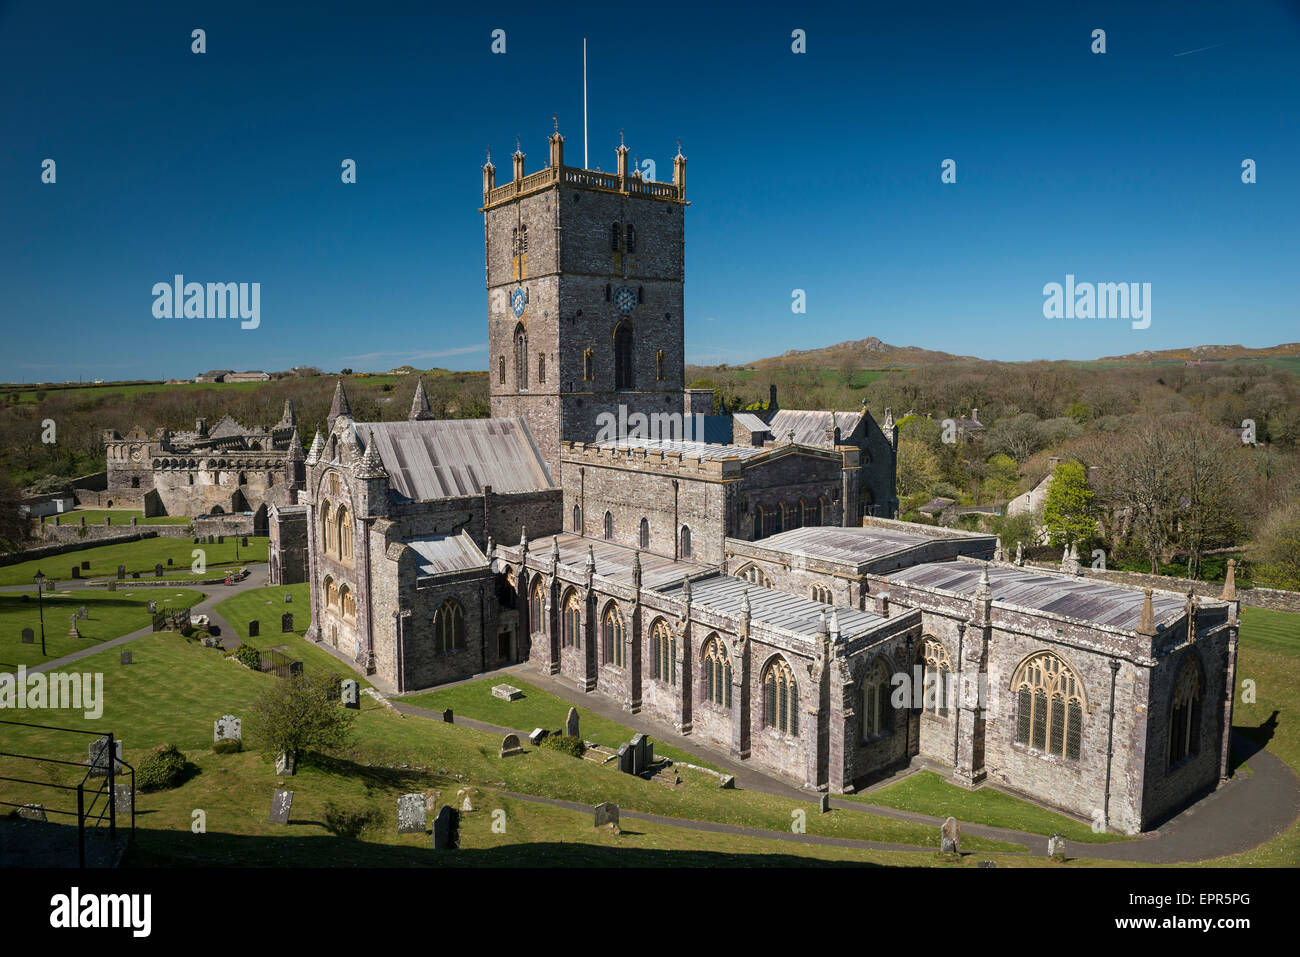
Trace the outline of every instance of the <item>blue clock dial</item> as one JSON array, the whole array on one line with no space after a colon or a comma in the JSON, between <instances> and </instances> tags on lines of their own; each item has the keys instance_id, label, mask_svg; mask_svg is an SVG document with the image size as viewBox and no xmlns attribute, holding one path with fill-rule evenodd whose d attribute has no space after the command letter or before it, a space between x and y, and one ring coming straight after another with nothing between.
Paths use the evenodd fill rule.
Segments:
<instances>
[{"instance_id":1,"label":"blue clock dial","mask_svg":"<svg viewBox=\"0 0 1300 957\"><path fill-rule=\"evenodd\" d=\"M627 315L631 313L635 308L637 304L637 297L636 292L625 286L619 288L614 292L613 299L613 303L615 307L620 314Z\"/></svg>"},{"instance_id":2,"label":"blue clock dial","mask_svg":"<svg viewBox=\"0 0 1300 957\"><path fill-rule=\"evenodd\" d=\"M526 298L524 292L521 287L517 287L510 293L510 300L511 308L516 317L521 317L525 310L526 304Z\"/></svg>"}]
</instances>

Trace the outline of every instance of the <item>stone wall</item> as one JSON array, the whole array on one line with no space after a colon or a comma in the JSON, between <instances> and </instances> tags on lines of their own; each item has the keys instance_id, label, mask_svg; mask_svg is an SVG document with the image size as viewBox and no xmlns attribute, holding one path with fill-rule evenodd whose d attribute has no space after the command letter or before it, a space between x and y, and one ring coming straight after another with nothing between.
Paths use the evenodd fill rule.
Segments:
<instances>
[{"instance_id":1,"label":"stone wall","mask_svg":"<svg viewBox=\"0 0 1300 957\"><path fill-rule=\"evenodd\" d=\"M148 529L148 534L157 537L180 538L192 537L195 533L187 525L149 525L128 523L107 525L70 523L57 525L45 523L32 526L33 530L42 541L58 543L78 543L103 544L130 541L142 537L141 530Z\"/></svg>"}]
</instances>

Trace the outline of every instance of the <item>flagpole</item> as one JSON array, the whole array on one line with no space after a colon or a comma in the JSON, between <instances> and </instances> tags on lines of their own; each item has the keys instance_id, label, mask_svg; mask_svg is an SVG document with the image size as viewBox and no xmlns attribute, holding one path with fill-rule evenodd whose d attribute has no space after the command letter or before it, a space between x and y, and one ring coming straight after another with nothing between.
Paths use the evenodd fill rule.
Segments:
<instances>
[{"instance_id":1,"label":"flagpole","mask_svg":"<svg viewBox=\"0 0 1300 957\"><path fill-rule=\"evenodd\" d=\"M587 110L587 67L586 44L586 39L584 36L583 43L583 80L584 136L584 169L588 168L588 146L587 127L588 123Z\"/></svg>"}]
</instances>

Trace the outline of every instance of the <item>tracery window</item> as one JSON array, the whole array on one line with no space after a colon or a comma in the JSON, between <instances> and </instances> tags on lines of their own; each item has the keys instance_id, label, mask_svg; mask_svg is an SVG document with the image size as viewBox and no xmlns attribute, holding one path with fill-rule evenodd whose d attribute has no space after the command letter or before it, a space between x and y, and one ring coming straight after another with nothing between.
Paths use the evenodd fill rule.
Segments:
<instances>
[{"instance_id":1,"label":"tracery window","mask_svg":"<svg viewBox=\"0 0 1300 957\"><path fill-rule=\"evenodd\" d=\"M811 596L813 600L827 604L833 604L833 596L830 588L819 583L811 586Z\"/></svg>"},{"instance_id":2,"label":"tracery window","mask_svg":"<svg viewBox=\"0 0 1300 957\"><path fill-rule=\"evenodd\" d=\"M892 731L894 724L894 714L891 700L891 679L890 670L883 657L878 657L866 674L862 688L863 738L868 739Z\"/></svg>"},{"instance_id":3,"label":"tracery window","mask_svg":"<svg viewBox=\"0 0 1300 957\"><path fill-rule=\"evenodd\" d=\"M657 619L652 627L651 640L651 655L653 663L653 677L672 685L676 685L676 668L675 664L676 642L675 636L663 619Z\"/></svg>"},{"instance_id":4,"label":"tracery window","mask_svg":"<svg viewBox=\"0 0 1300 957\"><path fill-rule=\"evenodd\" d=\"M515 329L515 364L516 386L517 390L524 390L528 388L528 367L527 363L528 349L527 331L521 322Z\"/></svg>"},{"instance_id":5,"label":"tracery window","mask_svg":"<svg viewBox=\"0 0 1300 957\"><path fill-rule=\"evenodd\" d=\"M1199 750L1202 703L1200 666L1194 653L1188 655L1183 665L1173 694L1169 729L1167 766L1172 767L1188 757L1197 754Z\"/></svg>"},{"instance_id":6,"label":"tracery window","mask_svg":"<svg viewBox=\"0 0 1300 957\"><path fill-rule=\"evenodd\" d=\"M613 540L613 520L611 512L607 511L604 516L603 525L603 534L605 541Z\"/></svg>"},{"instance_id":7,"label":"tracery window","mask_svg":"<svg viewBox=\"0 0 1300 957\"><path fill-rule=\"evenodd\" d=\"M335 582L332 578L327 576L324 583L324 598L326 609L333 609L337 604L337 587Z\"/></svg>"},{"instance_id":8,"label":"tracery window","mask_svg":"<svg viewBox=\"0 0 1300 957\"><path fill-rule=\"evenodd\" d=\"M528 607L529 615L529 625L531 633L535 635L544 634L546 629L545 620L544 584L542 578L536 578L530 590Z\"/></svg>"},{"instance_id":9,"label":"tracery window","mask_svg":"<svg viewBox=\"0 0 1300 957\"><path fill-rule=\"evenodd\" d=\"M602 661L606 664L611 664L620 668L625 667L624 628L622 620L615 605L611 602L607 607L602 618L601 631L602 653Z\"/></svg>"},{"instance_id":10,"label":"tracery window","mask_svg":"<svg viewBox=\"0 0 1300 957\"><path fill-rule=\"evenodd\" d=\"M340 612L344 618L354 619L356 615L355 598L354 594L348 586L344 585L339 589L339 598Z\"/></svg>"},{"instance_id":11,"label":"tracery window","mask_svg":"<svg viewBox=\"0 0 1300 957\"><path fill-rule=\"evenodd\" d=\"M766 588L772 587L770 580L760 567L756 565L748 565L737 572L737 577L744 579L758 586Z\"/></svg>"},{"instance_id":12,"label":"tracery window","mask_svg":"<svg viewBox=\"0 0 1300 957\"><path fill-rule=\"evenodd\" d=\"M629 253L636 253L636 233L633 224L628 223L626 227L626 251Z\"/></svg>"},{"instance_id":13,"label":"tracery window","mask_svg":"<svg viewBox=\"0 0 1300 957\"><path fill-rule=\"evenodd\" d=\"M680 558L690 558L692 554L692 541L691 532L688 526L683 526L680 535Z\"/></svg>"},{"instance_id":14,"label":"tracery window","mask_svg":"<svg viewBox=\"0 0 1300 957\"><path fill-rule=\"evenodd\" d=\"M643 549L648 549L650 544L650 533L648 520L644 517L640 519L638 535L639 546Z\"/></svg>"},{"instance_id":15,"label":"tracery window","mask_svg":"<svg viewBox=\"0 0 1300 957\"><path fill-rule=\"evenodd\" d=\"M349 511L345 506L339 506L337 521L337 532L338 554L341 560L350 561L353 556L353 529Z\"/></svg>"},{"instance_id":16,"label":"tracery window","mask_svg":"<svg viewBox=\"0 0 1300 957\"><path fill-rule=\"evenodd\" d=\"M711 635L707 641L702 652L703 662L704 698L711 703L729 710L732 706L732 666L725 645L717 635Z\"/></svg>"},{"instance_id":17,"label":"tracery window","mask_svg":"<svg viewBox=\"0 0 1300 957\"><path fill-rule=\"evenodd\" d=\"M562 619L561 638L561 647L581 647L582 617L582 603L575 592L570 592L566 600Z\"/></svg>"},{"instance_id":18,"label":"tracery window","mask_svg":"<svg viewBox=\"0 0 1300 957\"><path fill-rule=\"evenodd\" d=\"M766 726L793 735L798 733L798 696L797 687L792 670L783 658L778 657L769 664L765 672L762 682L764 701L764 721Z\"/></svg>"},{"instance_id":19,"label":"tracery window","mask_svg":"<svg viewBox=\"0 0 1300 957\"><path fill-rule=\"evenodd\" d=\"M620 235L621 231L618 222L611 225L610 237L611 235L611 251L618 252L620 248Z\"/></svg>"},{"instance_id":20,"label":"tracery window","mask_svg":"<svg viewBox=\"0 0 1300 957\"><path fill-rule=\"evenodd\" d=\"M435 625L436 647L439 652L446 653L465 647L465 635L464 614L461 605L453 598L446 598L437 612Z\"/></svg>"},{"instance_id":21,"label":"tracery window","mask_svg":"<svg viewBox=\"0 0 1300 957\"><path fill-rule=\"evenodd\" d=\"M572 511L572 531L578 534L582 533L582 511L580 505L574 504Z\"/></svg>"},{"instance_id":22,"label":"tracery window","mask_svg":"<svg viewBox=\"0 0 1300 957\"><path fill-rule=\"evenodd\" d=\"M1046 753L1074 760L1079 759L1084 707L1083 688L1076 675L1060 658L1047 651L1025 661L1016 672L1011 685L1016 694L1016 742Z\"/></svg>"},{"instance_id":23,"label":"tracery window","mask_svg":"<svg viewBox=\"0 0 1300 957\"><path fill-rule=\"evenodd\" d=\"M951 663L946 649L942 643L932 637L924 637L918 651L918 661L923 667L923 706L925 711L943 718L948 717L950 701L953 688Z\"/></svg>"}]
</instances>

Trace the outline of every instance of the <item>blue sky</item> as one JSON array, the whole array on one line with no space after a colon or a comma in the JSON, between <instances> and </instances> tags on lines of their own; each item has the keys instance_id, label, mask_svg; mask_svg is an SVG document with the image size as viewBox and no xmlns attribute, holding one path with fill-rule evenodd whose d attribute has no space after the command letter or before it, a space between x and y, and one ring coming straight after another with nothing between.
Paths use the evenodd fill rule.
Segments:
<instances>
[{"instance_id":1,"label":"blue sky","mask_svg":"<svg viewBox=\"0 0 1300 957\"><path fill-rule=\"evenodd\" d=\"M686 313L687 360L731 363L873 335L887 342L1001 359L1082 358L1204 343L1267 345L1300 339L1295 281L1300 254L1300 5L1272 3L765 5L496 4L490 12L450 16L433 4L0 4L0 380L185 377L207 368L385 369L398 365L486 368L480 165L489 146L503 177L518 134L532 171L544 166L552 115L558 114L571 165L582 160L581 44L588 37L590 165L611 169L619 134L667 180L678 138L688 158ZM1136 331L1127 320L1044 319L1042 286L1070 274L1080 281L1152 283L1151 327ZM261 282L261 322L154 318L152 286L179 273L191 280ZM207 30L207 53L190 53L193 28ZM357 161L357 184L339 182L344 158ZM1092 29L1106 29L1107 53L1090 52ZM1258 183L1241 183L1242 159L1256 160ZM807 314L791 314L792 289L806 291ZM793 29L806 30L807 54L791 53ZM955 159L957 183L940 183L940 164ZM57 183L41 183L43 159L57 161ZM489 51L495 28L506 30L506 54Z\"/></svg>"}]
</instances>

